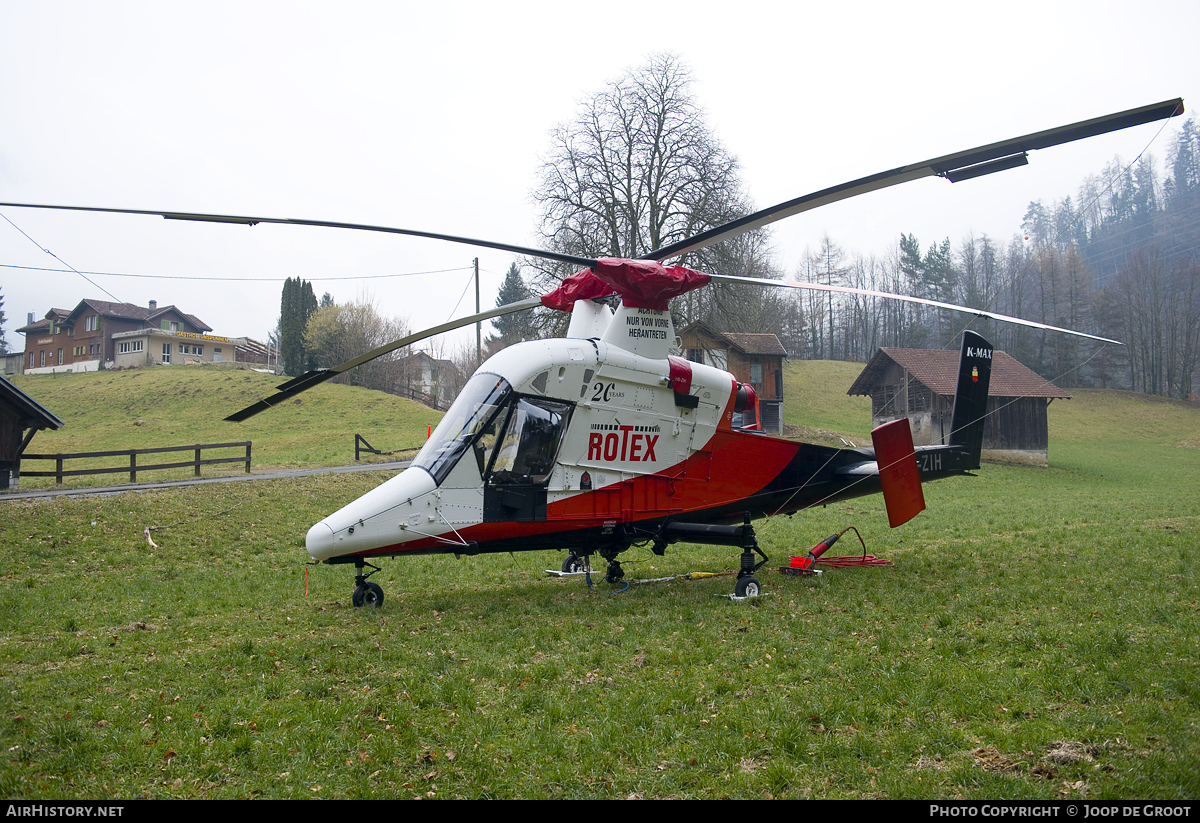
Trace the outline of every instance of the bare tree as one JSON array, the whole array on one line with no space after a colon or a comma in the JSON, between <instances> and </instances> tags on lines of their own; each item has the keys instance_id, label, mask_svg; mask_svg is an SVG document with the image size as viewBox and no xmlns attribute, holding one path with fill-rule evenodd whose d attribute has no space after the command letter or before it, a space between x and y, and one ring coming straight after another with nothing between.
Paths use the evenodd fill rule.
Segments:
<instances>
[{"instance_id":1,"label":"bare tree","mask_svg":"<svg viewBox=\"0 0 1200 823\"><path fill-rule=\"evenodd\" d=\"M304 331L304 345L318 368L327 368L349 360L372 349L409 334L407 322L400 318L386 318L380 315L374 304L362 297L358 301L340 305L332 303L316 310L309 319ZM338 376L335 381L386 391L395 391L402 378L401 370L407 350L399 350Z\"/></svg>"},{"instance_id":2,"label":"bare tree","mask_svg":"<svg viewBox=\"0 0 1200 823\"><path fill-rule=\"evenodd\" d=\"M704 115L691 93L691 74L676 55L660 54L614 81L582 104L575 120L553 130L553 146L544 160L535 199L542 211L541 230L547 244L556 251L585 256L635 257L748 213L735 158L723 148L705 124ZM699 269L729 274L768 274L768 251L763 234L750 234L689 255L680 262ZM760 315L765 297L750 298L746 289L706 289L673 307L679 320L709 319L728 329L739 318ZM569 272L544 261L529 261L539 288L551 288Z\"/></svg>"}]
</instances>

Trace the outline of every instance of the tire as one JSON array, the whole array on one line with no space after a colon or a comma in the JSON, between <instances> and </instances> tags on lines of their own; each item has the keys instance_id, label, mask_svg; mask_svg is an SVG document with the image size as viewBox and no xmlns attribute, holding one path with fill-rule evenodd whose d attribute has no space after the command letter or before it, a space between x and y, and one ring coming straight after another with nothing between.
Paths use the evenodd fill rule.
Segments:
<instances>
[{"instance_id":1,"label":"tire","mask_svg":"<svg viewBox=\"0 0 1200 823\"><path fill-rule=\"evenodd\" d=\"M354 591L352 597L352 603L355 608L368 607L379 608L383 605L384 599L384 594L382 588L377 584L371 582L367 582L362 586L357 587Z\"/></svg>"},{"instance_id":2,"label":"tire","mask_svg":"<svg viewBox=\"0 0 1200 823\"><path fill-rule=\"evenodd\" d=\"M584 564L581 558L571 553L562 563L561 570L564 573L576 573L584 570Z\"/></svg>"},{"instance_id":3,"label":"tire","mask_svg":"<svg viewBox=\"0 0 1200 823\"><path fill-rule=\"evenodd\" d=\"M740 597L758 597L761 592L759 581L753 575L739 578L735 586L735 596Z\"/></svg>"}]
</instances>

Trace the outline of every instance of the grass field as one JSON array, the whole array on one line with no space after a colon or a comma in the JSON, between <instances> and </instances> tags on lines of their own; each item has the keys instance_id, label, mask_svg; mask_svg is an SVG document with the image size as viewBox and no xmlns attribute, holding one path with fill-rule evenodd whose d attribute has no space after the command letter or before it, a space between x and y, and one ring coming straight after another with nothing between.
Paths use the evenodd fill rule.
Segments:
<instances>
[{"instance_id":1,"label":"grass field","mask_svg":"<svg viewBox=\"0 0 1200 823\"><path fill-rule=\"evenodd\" d=\"M354 434L362 434L375 448L411 455L423 444L429 425L436 425L442 414L421 404L379 392L325 383L284 404L286 408L236 424L224 422L223 417L271 394L286 378L228 366L144 369L51 375L19 376L12 382L65 422L63 429L38 432L27 451L44 454L126 450L251 440L254 469L347 465L354 460ZM116 474L68 478L63 487L97 486L128 481L127 475ZM123 465L120 458L69 461L67 469ZM190 469L145 473L138 480L159 480L189 476ZM21 488L46 488L55 486L53 478L22 478ZM169 455L147 456L138 462L172 462L188 458ZM24 464L23 469L54 470L53 462L40 461ZM235 463L230 469L204 468L204 474L241 472ZM233 451L212 456L233 456Z\"/></svg>"},{"instance_id":2,"label":"grass field","mask_svg":"<svg viewBox=\"0 0 1200 823\"><path fill-rule=\"evenodd\" d=\"M927 485L929 509L905 527L889 531L879 498L868 498L759 524L762 546L778 563L851 524L891 567L833 570L814 580L762 575L767 596L738 605L714 596L732 589L730 577L638 585L623 593L543 576L562 559L552 553L383 561L386 604L377 612L350 608L352 572L345 567L304 567L303 536L309 524L381 481L379 474L269 481L36 502L0 502L0 650L4 673L0 701L0 795L9 798L463 797L1194 798L1200 795L1200 587L1200 411L1187 405L1115 392L1081 392L1051 406L1050 470L987 464L976 476ZM425 434L421 409L401 424L396 400L327 385L325 393L257 419L272 466L346 461L356 426L396 414L378 436L388 447ZM177 402L149 412L113 375L27 380L21 386L67 421L73 449L94 448L84 425L60 410L111 385L110 414L123 397L143 426L114 422L105 443L150 427L165 440L199 429L187 410L220 386L197 393L179 383ZM844 394L857 369L852 364L797 363L788 372L788 423L852 438L868 434L864 401ZM662 557L631 550L626 568L635 578L736 569L736 552L681 544ZM217 415L248 400L233 371Z\"/></svg>"}]
</instances>

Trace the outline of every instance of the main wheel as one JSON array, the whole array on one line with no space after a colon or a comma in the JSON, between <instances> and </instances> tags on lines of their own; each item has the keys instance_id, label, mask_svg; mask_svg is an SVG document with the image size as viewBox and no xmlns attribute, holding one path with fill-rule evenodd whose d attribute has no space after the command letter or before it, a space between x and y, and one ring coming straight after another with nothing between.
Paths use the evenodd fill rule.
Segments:
<instances>
[{"instance_id":1,"label":"main wheel","mask_svg":"<svg viewBox=\"0 0 1200 823\"><path fill-rule=\"evenodd\" d=\"M758 580L752 576L748 576L739 578L735 586L735 596L740 597L758 597L760 594L760 585Z\"/></svg>"},{"instance_id":2,"label":"main wheel","mask_svg":"<svg viewBox=\"0 0 1200 823\"><path fill-rule=\"evenodd\" d=\"M561 570L564 573L576 573L584 570L584 564L582 559L574 554L570 554L562 563Z\"/></svg>"},{"instance_id":3,"label":"main wheel","mask_svg":"<svg viewBox=\"0 0 1200 823\"><path fill-rule=\"evenodd\" d=\"M369 607L378 608L382 606L384 599L384 594L382 588L376 583L368 582L363 585L356 588L353 593L352 598L353 607L360 608L365 606Z\"/></svg>"}]
</instances>

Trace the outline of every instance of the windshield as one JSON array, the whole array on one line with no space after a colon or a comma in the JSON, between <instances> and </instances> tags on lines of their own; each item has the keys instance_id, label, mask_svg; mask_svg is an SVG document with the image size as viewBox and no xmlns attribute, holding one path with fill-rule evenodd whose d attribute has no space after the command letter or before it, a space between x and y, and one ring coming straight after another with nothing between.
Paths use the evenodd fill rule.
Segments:
<instances>
[{"instance_id":1,"label":"windshield","mask_svg":"<svg viewBox=\"0 0 1200 823\"><path fill-rule=\"evenodd\" d=\"M496 423L494 419L511 393L511 387L505 379L493 374L479 373L472 377L412 463L414 467L426 469L439 486L461 456L475 439L495 432Z\"/></svg>"}]
</instances>

